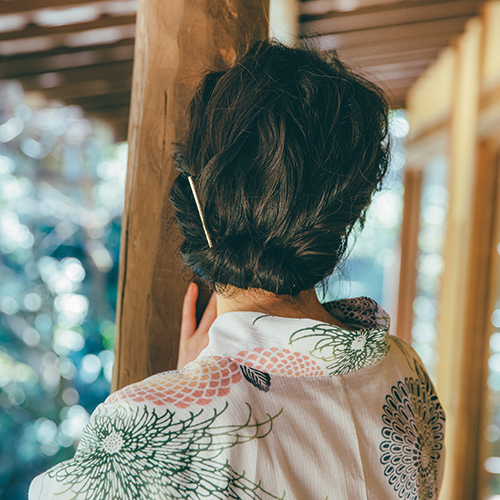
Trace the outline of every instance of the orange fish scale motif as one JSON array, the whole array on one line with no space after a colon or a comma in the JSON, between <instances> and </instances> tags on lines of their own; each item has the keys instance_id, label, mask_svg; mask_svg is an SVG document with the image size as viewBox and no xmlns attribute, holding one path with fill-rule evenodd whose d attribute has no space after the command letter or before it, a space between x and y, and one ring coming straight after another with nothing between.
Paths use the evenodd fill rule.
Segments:
<instances>
[{"instance_id":1,"label":"orange fish scale motif","mask_svg":"<svg viewBox=\"0 0 500 500\"><path fill-rule=\"evenodd\" d=\"M277 347L272 347L268 349L259 347L249 351L240 351L235 359L238 363L270 373L281 376L292 376L296 377L311 376L319 376L323 375L323 371L316 361L297 352L293 352L288 349L280 349Z\"/></svg>"},{"instance_id":2,"label":"orange fish scale motif","mask_svg":"<svg viewBox=\"0 0 500 500\"><path fill-rule=\"evenodd\" d=\"M210 403L214 397L225 396L229 394L231 384L238 383L241 379L241 373L238 364L229 358L218 356L206 357L190 363L182 370L161 373L148 378L114 393L109 397L109 401L116 401L122 399L130 399L137 402L147 402L158 405L172 404L179 408L186 408L192 404L205 405Z\"/></svg>"}]
</instances>

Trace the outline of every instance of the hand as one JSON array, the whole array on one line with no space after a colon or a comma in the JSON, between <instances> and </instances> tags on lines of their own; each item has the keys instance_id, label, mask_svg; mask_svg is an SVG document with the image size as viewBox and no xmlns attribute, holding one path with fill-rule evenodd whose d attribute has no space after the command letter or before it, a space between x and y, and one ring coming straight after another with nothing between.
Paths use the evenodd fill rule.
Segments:
<instances>
[{"instance_id":1,"label":"hand","mask_svg":"<svg viewBox=\"0 0 500 500\"><path fill-rule=\"evenodd\" d=\"M196 319L196 305L199 291L198 286L194 283L190 283L184 299L183 306L178 360L177 369L181 369L187 364L197 358L200 353L208 344L208 331L217 316L216 293L212 294L198 326Z\"/></svg>"}]
</instances>

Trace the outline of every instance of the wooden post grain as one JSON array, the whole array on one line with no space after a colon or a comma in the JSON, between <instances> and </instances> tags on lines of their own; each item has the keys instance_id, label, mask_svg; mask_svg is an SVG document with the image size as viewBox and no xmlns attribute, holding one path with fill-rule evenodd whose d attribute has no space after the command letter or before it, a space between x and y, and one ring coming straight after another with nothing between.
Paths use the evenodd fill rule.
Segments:
<instances>
[{"instance_id":1,"label":"wooden post grain","mask_svg":"<svg viewBox=\"0 0 500 500\"><path fill-rule=\"evenodd\" d=\"M180 274L180 262L176 254L178 239L173 228L166 234L162 228L162 220L169 211L168 193L176 174L170 159L171 144L181 138L184 125L186 108L202 73L234 61L245 49L252 40L268 38L268 0L140 0L137 18L137 28L128 137L129 149L126 194L122 231L119 284L117 303L117 331L112 389L115 390L158 372L174 369L176 365L182 301L187 284Z\"/></svg>"}]
</instances>

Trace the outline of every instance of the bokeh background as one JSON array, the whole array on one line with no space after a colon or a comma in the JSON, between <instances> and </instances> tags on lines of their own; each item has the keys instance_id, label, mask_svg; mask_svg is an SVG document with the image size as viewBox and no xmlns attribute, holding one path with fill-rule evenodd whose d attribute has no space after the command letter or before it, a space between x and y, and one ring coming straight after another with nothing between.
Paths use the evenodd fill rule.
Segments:
<instances>
[{"instance_id":1,"label":"bokeh background","mask_svg":"<svg viewBox=\"0 0 500 500\"><path fill-rule=\"evenodd\" d=\"M441 500L500 500L500 217L500 0L270 0L270 35L288 44L305 37L317 50L337 50L343 60L385 89L391 103L390 135L393 146L389 175L369 210L364 230L353 233L346 261L317 291L321 300L368 295L381 304L392 316L392 332L410 341L423 360L436 386L448 418L448 463ZM114 357L119 257L128 150L127 137L130 110L137 10L147 0L0 0L0 499L24 499L33 476L72 456L91 413L110 393Z\"/></svg>"}]
</instances>

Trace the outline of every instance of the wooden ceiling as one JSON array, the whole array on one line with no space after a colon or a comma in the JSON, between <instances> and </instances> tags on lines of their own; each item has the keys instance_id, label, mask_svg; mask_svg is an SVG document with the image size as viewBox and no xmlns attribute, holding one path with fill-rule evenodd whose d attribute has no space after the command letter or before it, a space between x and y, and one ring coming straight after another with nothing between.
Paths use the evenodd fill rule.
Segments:
<instances>
[{"instance_id":1,"label":"wooden ceiling","mask_svg":"<svg viewBox=\"0 0 500 500\"><path fill-rule=\"evenodd\" d=\"M78 0L0 0L0 79L15 79L21 82L25 90L40 90L49 98L80 106L88 115L105 118L114 126L118 139L125 139L127 127L130 100L137 0L116 0L100 1Z\"/></svg>"},{"instance_id":2,"label":"wooden ceiling","mask_svg":"<svg viewBox=\"0 0 500 500\"><path fill-rule=\"evenodd\" d=\"M300 36L314 37L320 49L336 49L340 57L355 68L361 69L370 79L379 83L387 90L393 107L404 107L406 92L437 57L441 50L453 43L454 39L464 31L465 24L469 18L479 14L484 1L480 0L303 0L300 4Z\"/></svg>"},{"instance_id":3,"label":"wooden ceiling","mask_svg":"<svg viewBox=\"0 0 500 500\"><path fill-rule=\"evenodd\" d=\"M41 90L49 98L81 106L88 115L102 117L113 123L120 139L125 139L129 109L137 0L0 0L0 79L15 79L20 81L26 90ZM467 19L480 13L481 0L303 0L300 3L300 35L314 38L321 49L337 49L341 57L366 72L371 79L381 82L392 97L393 106L403 106L407 90L436 58L441 49L452 43L454 38L463 31Z\"/></svg>"}]
</instances>

